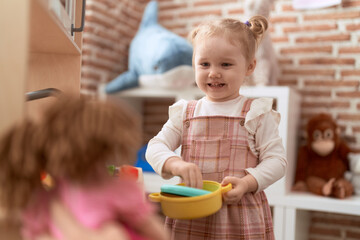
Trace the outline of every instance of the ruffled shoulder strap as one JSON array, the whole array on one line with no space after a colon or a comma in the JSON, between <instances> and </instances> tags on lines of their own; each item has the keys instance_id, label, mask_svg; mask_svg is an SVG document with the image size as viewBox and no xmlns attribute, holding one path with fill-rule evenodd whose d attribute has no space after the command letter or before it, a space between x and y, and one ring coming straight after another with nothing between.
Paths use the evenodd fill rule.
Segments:
<instances>
[{"instance_id":1,"label":"ruffled shoulder strap","mask_svg":"<svg viewBox=\"0 0 360 240\"><path fill-rule=\"evenodd\" d=\"M275 111L272 110L273 103L273 99L271 98L256 98L251 104L250 109L246 115L245 122L245 127L249 132L251 134L255 134L258 123L261 115L270 112L274 115L275 118L278 123L280 122L280 114Z\"/></svg>"},{"instance_id":2,"label":"ruffled shoulder strap","mask_svg":"<svg viewBox=\"0 0 360 240\"><path fill-rule=\"evenodd\" d=\"M186 110L186 115L185 120L193 117L194 115L194 113L197 102L196 100L191 100L193 101L188 102Z\"/></svg>"},{"instance_id":3,"label":"ruffled shoulder strap","mask_svg":"<svg viewBox=\"0 0 360 240\"><path fill-rule=\"evenodd\" d=\"M240 114L241 117L246 117L246 116L250 109L252 103L254 99L248 98L247 98L244 103Z\"/></svg>"}]
</instances>

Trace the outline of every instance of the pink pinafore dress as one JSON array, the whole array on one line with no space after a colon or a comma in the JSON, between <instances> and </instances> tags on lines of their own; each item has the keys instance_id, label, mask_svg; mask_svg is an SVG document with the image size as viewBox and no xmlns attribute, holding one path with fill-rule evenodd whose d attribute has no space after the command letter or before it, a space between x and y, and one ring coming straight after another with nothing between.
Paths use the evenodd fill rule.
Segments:
<instances>
[{"instance_id":1,"label":"pink pinafore dress","mask_svg":"<svg viewBox=\"0 0 360 240\"><path fill-rule=\"evenodd\" d=\"M258 164L258 158L251 152L248 142L248 133L244 126L245 121L245 117L250 108L252 100L247 98L242 106L241 116L237 117L217 116L204 116L194 117L194 112L197 101L189 101L186 112L186 118L183 123L182 158L186 161L197 164L201 170L204 180L210 180L220 182L227 176L243 177L247 174L245 168L254 167ZM166 226L171 232L171 240L182 240L187 239L195 240L248 239L274 239L271 212L264 191L257 193L248 193L244 195L239 203L231 205L223 204L222 208L216 213L208 217L190 220L166 219Z\"/></svg>"}]
</instances>

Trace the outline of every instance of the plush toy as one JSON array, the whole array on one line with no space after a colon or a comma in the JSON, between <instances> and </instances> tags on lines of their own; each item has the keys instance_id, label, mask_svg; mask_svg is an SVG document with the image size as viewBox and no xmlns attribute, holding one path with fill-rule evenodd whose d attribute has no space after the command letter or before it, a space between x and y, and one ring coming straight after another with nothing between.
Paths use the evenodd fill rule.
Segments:
<instances>
[{"instance_id":1,"label":"plush toy","mask_svg":"<svg viewBox=\"0 0 360 240\"><path fill-rule=\"evenodd\" d=\"M142 85L147 86L169 88L174 88L185 87L194 84L194 75L192 67L192 56L193 50L191 44L185 39L167 30L158 24L158 3L152 0L146 7L140 27L135 37L130 44L129 57L129 70L121 74L106 85L105 88L106 93L114 93L122 90L139 86L140 78Z\"/></svg>"},{"instance_id":2,"label":"plush toy","mask_svg":"<svg viewBox=\"0 0 360 240\"><path fill-rule=\"evenodd\" d=\"M258 47L256 54L257 65L253 74L251 75L249 81L245 84L258 86L273 85L277 85L277 79L280 73L278 64L277 59L268 30L264 35L262 41ZM269 20L269 16L273 5L274 0L245 0L244 9L245 16L247 20L253 16L257 15L261 15L265 17Z\"/></svg>"},{"instance_id":3,"label":"plush toy","mask_svg":"<svg viewBox=\"0 0 360 240\"><path fill-rule=\"evenodd\" d=\"M353 187L351 183L345 179L345 172L349 170L349 165L348 156L352 151L344 141L340 138L337 125L330 115L321 113L321 114L316 115L309 120L306 131L307 135L307 144L300 148L298 154L297 166L295 180L294 191L309 191L319 195L333 197L341 199L353 195Z\"/></svg>"}]
</instances>

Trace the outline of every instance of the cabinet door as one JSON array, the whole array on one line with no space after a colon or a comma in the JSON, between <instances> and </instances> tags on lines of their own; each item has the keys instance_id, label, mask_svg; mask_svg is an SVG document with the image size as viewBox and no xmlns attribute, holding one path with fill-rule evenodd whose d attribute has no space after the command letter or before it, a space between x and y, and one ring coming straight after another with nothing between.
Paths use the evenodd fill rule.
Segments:
<instances>
[{"instance_id":1,"label":"cabinet door","mask_svg":"<svg viewBox=\"0 0 360 240\"><path fill-rule=\"evenodd\" d=\"M81 40L82 34L77 32L71 37L71 25L73 20L76 26L81 25L81 19L82 1L66 0L31 0L30 11L30 46L28 60L28 69L26 77L26 92L33 92L49 88L55 88L65 93L74 93L80 95L81 57ZM25 110L28 115L36 118L41 115L40 112L56 98L46 98L25 103Z\"/></svg>"},{"instance_id":2,"label":"cabinet door","mask_svg":"<svg viewBox=\"0 0 360 240\"><path fill-rule=\"evenodd\" d=\"M76 56L64 54L32 53L29 58L29 68L26 87L27 92L31 92L49 88L55 88L65 93L80 94L80 56ZM40 115L42 110L50 103L57 99L54 97L47 97L47 98L31 101L26 103L26 113L32 117L36 118Z\"/></svg>"}]
</instances>

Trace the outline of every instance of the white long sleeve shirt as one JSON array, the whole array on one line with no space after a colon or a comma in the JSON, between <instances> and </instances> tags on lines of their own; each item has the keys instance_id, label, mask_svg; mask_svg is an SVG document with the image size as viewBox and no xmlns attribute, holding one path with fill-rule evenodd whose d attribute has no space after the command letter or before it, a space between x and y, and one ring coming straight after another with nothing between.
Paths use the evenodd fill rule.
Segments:
<instances>
[{"instance_id":1,"label":"white long sleeve shirt","mask_svg":"<svg viewBox=\"0 0 360 240\"><path fill-rule=\"evenodd\" d=\"M272 99L268 98L257 98L252 103L249 112L247 113L244 125L248 132L248 140L250 149L259 159L259 164L254 168L247 168L246 171L252 175L257 180L258 186L257 192L261 191L284 176L287 164L286 155L281 139L278 132L278 127L280 120L280 114L272 109ZM158 174L167 179L173 177L162 172L163 166L166 160L173 156L179 156L174 151L179 147L182 141L183 121L186 116L186 109L188 102L184 100L181 100L169 107L169 119L165 124L162 129L154 138L149 141L146 153L146 159ZM216 115L238 117L240 115L243 104L246 98L240 95L238 98L223 102L211 102L204 97L198 101L194 113L194 117L201 116L214 116Z\"/></svg>"}]
</instances>

